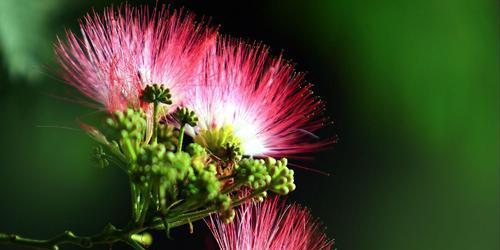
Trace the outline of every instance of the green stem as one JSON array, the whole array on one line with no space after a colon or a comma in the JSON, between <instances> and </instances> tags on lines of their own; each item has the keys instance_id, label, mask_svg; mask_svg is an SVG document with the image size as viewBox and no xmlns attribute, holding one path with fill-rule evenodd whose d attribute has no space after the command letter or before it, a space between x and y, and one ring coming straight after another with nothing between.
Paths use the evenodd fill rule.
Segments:
<instances>
[{"instance_id":1,"label":"green stem","mask_svg":"<svg viewBox=\"0 0 500 250\"><path fill-rule=\"evenodd\" d=\"M136 219L137 226L142 227L145 221L149 208L151 201L152 201L150 196L151 190L151 186L147 187L141 187L139 195L141 200L140 201L138 217L137 221Z\"/></svg>"},{"instance_id":2,"label":"green stem","mask_svg":"<svg viewBox=\"0 0 500 250\"><path fill-rule=\"evenodd\" d=\"M181 129L180 130L179 140L178 145L177 152L181 152L182 151L182 147L183 141L185 130L185 125L182 125Z\"/></svg>"},{"instance_id":3,"label":"green stem","mask_svg":"<svg viewBox=\"0 0 500 250\"><path fill-rule=\"evenodd\" d=\"M159 104L156 100L154 103L153 101L153 132L152 136L153 140L153 143L156 143L157 141L158 118Z\"/></svg>"},{"instance_id":4,"label":"green stem","mask_svg":"<svg viewBox=\"0 0 500 250\"><path fill-rule=\"evenodd\" d=\"M150 203L150 200L147 198L146 198L143 203L143 204L139 218L139 223L138 221L139 226L142 226L144 223L145 222L149 207Z\"/></svg>"},{"instance_id":5,"label":"green stem","mask_svg":"<svg viewBox=\"0 0 500 250\"><path fill-rule=\"evenodd\" d=\"M201 219L217 211L216 207L210 207L205 209L187 213L167 219L168 224L170 228L172 228L187 224ZM236 207L249 200L257 196L261 193L267 189L265 188L260 188L262 189L256 190L249 195L240 199L238 199L232 202L232 207ZM151 228L158 229L163 229L164 222L159 218L155 218L151 224Z\"/></svg>"},{"instance_id":6,"label":"green stem","mask_svg":"<svg viewBox=\"0 0 500 250\"><path fill-rule=\"evenodd\" d=\"M107 245L119 242L122 242L126 243L135 249L144 249L137 241L135 235L150 229L164 229L162 218L155 218L149 226L124 229L117 229L110 225L107 226L101 233L91 236L78 236L70 231L67 231L51 239L45 240L32 239L23 237L15 234L8 234L0 233L0 244L8 244L38 249L58 250L60 245L69 244L76 245L83 248L91 248L97 245ZM170 229L184 225L199 220L216 211L215 207L186 214L177 218L169 219L168 225Z\"/></svg>"},{"instance_id":7,"label":"green stem","mask_svg":"<svg viewBox=\"0 0 500 250\"><path fill-rule=\"evenodd\" d=\"M137 200L138 196L137 187L133 181L130 181L131 193L132 212L132 217L133 221L137 221L139 217L138 205Z\"/></svg>"},{"instance_id":8,"label":"green stem","mask_svg":"<svg viewBox=\"0 0 500 250\"><path fill-rule=\"evenodd\" d=\"M111 244L120 241L128 242L133 234L144 231L146 228L122 230L117 229L110 225L109 224L101 233L91 236L78 236L70 231L66 231L59 235L51 239L45 240L32 239L13 234L6 234L0 233L0 244L8 244L33 248L38 249L43 249L58 250L60 245L67 244L77 245L83 248L90 248L96 245Z\"/></svg>"},{"instance_id":9,"label":"green stem","mask_svg":"<svg viewBox=\"0 0 500 250\"><path fill-rule=\"evenodd\" d=\"M204 205L202 204L200 204L195 201L191 200L189 201L183 202L183 203L170 210L169 209L169 214L168 214L170 218L173 218L187 212L195 210L201 208L199 207Z\"/></svg>"},{"instance_id":10,"label":"green stem","mask_svg":"<svg viewBox=\"0 0 500 250\"><path fill-rule=\"evenodd\" d=\"M128 138L124 138L122 147L128 155L131 160L134 161L137 159L136 152L135 153L135 148L132 144L131 140Z\"/></svg>"},{"instance_id":11,"label":"green stem","mask_svg":"<svg viewBox=\"0 0 500 250\"><path fill-rule=\"evenodd\" d=\"M17 235L11 234L10 235L4 234L0 234L0 243L10 244L24 246L39 249L49 249L58 250L57 245L52 244L49 240L38 240L25 238Z\"/></svg>"}]
</instances>

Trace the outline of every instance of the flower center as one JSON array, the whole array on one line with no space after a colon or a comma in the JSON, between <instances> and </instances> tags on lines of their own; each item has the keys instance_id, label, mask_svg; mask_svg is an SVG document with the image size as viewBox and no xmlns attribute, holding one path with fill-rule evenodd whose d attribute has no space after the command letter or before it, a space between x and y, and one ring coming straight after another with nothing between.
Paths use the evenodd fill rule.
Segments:
<instances>
[{"instance_id":1,"label":"flower center","mask_svg":"<svg viewBox=\"0 0 500 250\"><path fill-rule=\"evenodd\" d=\"M194 138L194 142L195 142L205 147L210 153L219 158L223 160L238 160L241 158L243 150L242 148L242 144L239 138L234 134L232 126L228 125L218 128L214 128L204 129L200 130Z\"/></svg>"}]
</instances>

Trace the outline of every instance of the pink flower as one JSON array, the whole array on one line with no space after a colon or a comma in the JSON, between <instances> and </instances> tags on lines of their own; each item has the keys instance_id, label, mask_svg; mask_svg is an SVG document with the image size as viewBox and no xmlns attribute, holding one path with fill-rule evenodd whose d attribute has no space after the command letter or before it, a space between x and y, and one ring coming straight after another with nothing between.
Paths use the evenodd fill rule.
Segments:
<instances>
[{"instance_id":1,"label":"pink flower","mask_svg":"<svg viewBox=\"0 0 500 250\"><path fill-rule=\"evenodd\" d=\"M195 24L193 16L185 11L170 11L163 7L150 11L147 7L136 8L125 5L116 9L111 7L105 10L103 15L99 15L94 12L86 16L80 23L81 38L69 31L67 33L67 42L63 42L59 39L55 46L59 61L65 72L64 79L84 94L94 100L103 105L110 111L121 110L127 107L137 107L141 105L140 94L146 85L155 83L164 85L170 89L175 104L181 99L185 88L193 85L192 81L194 70L197 66L209 47L215 42L216 30L201 24Z\"/></svg>"},{"instance_id":2,"label":"pink flower","mask_svg":"<svg viewBox=\"0 0 500 250\"><path fill-rule=\"evenodd\" d=\"M216 240L221 250L321 250L332 249L334 242L327 239L318 221L312 218L308 210L296 205L287 205L277 197L268 198L263 203L248 202L238 207L234 221L229 224L224 223L215 215L205 220Z\"/></svg>"},{"instance_id":3,"label":"pink flower","mask_svg":"<svg viewBox=\"0 0 500 250\"><path fill-rule=\"evenodd\" d=\"M215 130L229 130L240 143L244 154L252 156L271 156L280 157L292 154L312 152L330 142L312 140L312 133L323 126L323 120L318 115L324 108L322 102L313 95L310 84L305 81L302 73L296 73L293 67L281 57L274 58L270 56L267 47L257 44L249 45L239 41L227 39L220 39L217 46L213 48L199 74L200 79L197 87L189 91L188 96L181 104L193 110L199 118L198 127L200 131ZM200 135L199 131L191 131L193 136ZM227 131L223 131L224 136L228 136ZM211 139L203 138L204 142Z\"/></svg>"}]
</instances>

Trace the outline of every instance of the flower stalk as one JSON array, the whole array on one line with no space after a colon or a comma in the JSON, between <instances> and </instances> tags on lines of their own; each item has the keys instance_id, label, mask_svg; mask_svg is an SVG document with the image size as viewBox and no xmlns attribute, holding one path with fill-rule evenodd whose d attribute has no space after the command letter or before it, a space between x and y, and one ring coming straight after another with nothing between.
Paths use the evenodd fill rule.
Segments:
<instances>
[{"instance_id":1,"label":"flower stalk","mask_svg":"<svg viewBox=\"0 0 500 250\"><path fill-rule=\"evenodd\" d=\"M179 146L177 152L180 152L183 144L183 140L185 131L185 125L182 125L180 130L179 139Z\"/></svg>"},{"instance_id":2,"label":"flower stalk","mask_svg":"<svg viewBox=\"0 0 500 250\"><path fill-rule=\"evenodd\" d=\"M137 233L146 229L144 228L138 228L123 230L117 229L110 224L104 228L101 233L91 236L77 236L71 231L66 231L48 240L42 240L27 238L13 234L0 234L0 243L29 247L39 249L59 250L60 245L69 244L78 246L84 248L90 248L96 245L111 244L121 241L125 241L132 240L132 236Z\"/></svg>"},{"instance_id":3,"label":"flower stalk","mask_svg":"<svg viewBox=\"0 0 500 250\"><path fill-rule=\"evenodd\" d=\"M158 118L159 107L159 103L158 102L154 102L153 105L153 131L152 133L153 143L155 143L157 142L158 124L156 122Z\"/></svg>"}]
</instances>

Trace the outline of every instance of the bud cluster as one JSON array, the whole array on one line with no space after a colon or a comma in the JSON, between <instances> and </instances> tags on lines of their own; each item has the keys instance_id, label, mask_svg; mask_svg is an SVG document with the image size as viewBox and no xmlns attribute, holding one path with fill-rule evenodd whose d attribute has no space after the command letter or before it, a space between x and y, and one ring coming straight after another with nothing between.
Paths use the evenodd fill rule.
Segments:
<instances>
[{"instance_id":1,"label":"bud cluster","mask_svg":"<svg viewBox=\"0 0 500 250\"><path fill-rule=\"evenodd\" d=\"M267 195L265 189L281 195L286 195L291 191L295 190L294 177L293 179L294 171L288 168L287 167L287 161L285 157L279 161L269 157L265 159L256 159L248 158L241 160L235 168L236 172L236 178L237 182L242 183L253 190L265 190L256 196L256 200L261 200Z\"/></svg>"},{"instance_id":2,"label":"bud cluster","mask_svg":"<svg viewBox=\"0 0 500 250\"><path fill-rule=\"evenodd\" d=\"M91 133L105 138L97 140L103 145L96 149L94 158L100 165L105 166L110 162L117 163L126 171L130 178L133 208L133 221L139 226L160 220L167 231L172 224L190 223L216 211L224 221L229 223L235 215L234 207L251 199L261 200L271 191L284 196L294 190L293 171L288 168L286 159L277 160L272 158L260 159L243 156L240 142L233 132L231 127L199 130L198 135L183 147L182 143L185 126L188 125L196 129L198 119L193 111L180 106L171 114L176 123L167 123L168 119L154 117L153 124L149 123L143 110L129 109L117 111L106 120L107 133ZM147 86L143 91L142 100L156 106L160 103L170 104L170 91L155 84ZM107 161L115 157L118 161Z\"/></svg>"},{"instance_id":3,"label":"bud cluster","mask_svg":"<svg viewBox=\"0 0 500 250\"><path fill-rule=\"evenodd\" d=\"M176 109L175 115L181 125L185 125L196 126L198 119L194 112L184 107L180 107Z\"/></svg>"},{"instance_id":4,"label":"bud cluster","mask_svg":"<svg viewBox=\"0 0 500 250\"><path fill-rule=\"evenodd\" d=\"M158 84L154 84L150 85L145 86L147 87L143 90L141 97L142 101L149 103L155 103L172 104L170 90L162 85Z\"/></svg>"}]
</instances>

